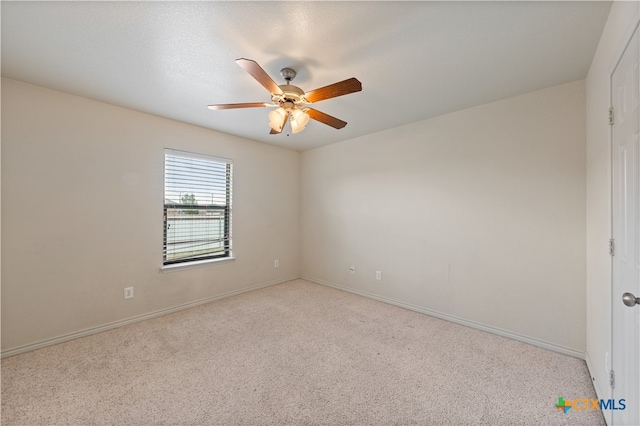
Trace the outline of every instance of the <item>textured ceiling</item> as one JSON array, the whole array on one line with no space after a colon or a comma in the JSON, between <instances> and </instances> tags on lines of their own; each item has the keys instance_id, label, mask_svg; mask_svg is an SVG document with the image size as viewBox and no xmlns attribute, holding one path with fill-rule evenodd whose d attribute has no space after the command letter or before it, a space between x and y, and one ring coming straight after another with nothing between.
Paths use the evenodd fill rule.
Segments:
<instances>
[{"instance_id":1,"label":"textured ceiling","mask_svg":"<svg viewBox=\"0 0 640 426\"><path fill-rule=\"evenodd\" d=\"M2 2L2 75L7 77L288 148L305 150L562 83L585 78L610 8L611 2L526 2L522 1L426 2L23 2ZM269 135L268 109L261 108L215 111L205 108L209 103L270 102L269 93L233 61L241 57L254 59L281 85L280 69L287 66L298 71L294 84L307 91L355 76L362 82L364 91L316 103L313 107L348 122L345 128L338 131L313 120L301 134Z\"/></svg>"}]
</instances>

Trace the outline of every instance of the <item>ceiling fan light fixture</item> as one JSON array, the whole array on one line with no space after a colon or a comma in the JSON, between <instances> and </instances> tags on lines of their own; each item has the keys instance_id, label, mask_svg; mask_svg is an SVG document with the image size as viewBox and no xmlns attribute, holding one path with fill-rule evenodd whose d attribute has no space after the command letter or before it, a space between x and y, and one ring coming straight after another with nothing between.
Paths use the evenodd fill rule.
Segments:
<instances>
[{"instance_id":1,"label":"ceiling fan light fixture","mask_svg":"<svg viewBox=\"0 0 640 426\"><path fill-rule=\"evenodd\" d=\"M306 127L302 126L301 126L294 121L291 122L292 133L295 134L301 132Z\"/></svg>"},{"instance_id":2,"label":"ceiling fan light fixture","mask_svg":"<svg viewBox=\"0 0 640 426\"><path fill-rule=\"evenodd\" d=\"M283 127L284 119L286 112L285 108L279 107L269 113L269 117L270 121L269 124L272 129L278 132L281 132Z\"/></svg>"},{"instance_id":3,"label":"ceiling fan light fixture","mask_svg":"<svg viewBox=\"0 0 640 426\"><path fill-rule=\"evenodd\" d=\"M296 121L297 123L303 127L305 127L309 121L310 118L308 114L304 111L300 109L296 109L292 111L292 121Z\"/></svg>"},{"instance_id":4,"label":"ceiling fan light fixture","mask_svg":"<svg viewBox=\"0 0 640 426\"><path fill-rule=\"evenodd\" d=\"M310 117L306 112L299 109L294 109L291 114L291 119L292 133L297 133L301 131L305 128L309 121Z\"/></svg>"}]
</instances>

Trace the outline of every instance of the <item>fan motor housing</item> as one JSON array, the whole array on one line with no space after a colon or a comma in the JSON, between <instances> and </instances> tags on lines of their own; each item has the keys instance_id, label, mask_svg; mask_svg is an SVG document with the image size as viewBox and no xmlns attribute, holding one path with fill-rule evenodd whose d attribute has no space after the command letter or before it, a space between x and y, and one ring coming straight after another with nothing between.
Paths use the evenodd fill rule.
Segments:
<instances>
[{"instance_id":1,"label":"fan motor housing","mask_svg":"<svg viewBox=\"0 0 640 426\"><path fill-rule=\"evenodd\" d=\"M296 105L301 105L308 102L304 97L305 93L303 90L296 86L289 84L284 85L279 86L283 93L281 94L272 94L272 101L277 104L281 106L286 102L290 102Z\"/></svg>"}]
</instances>

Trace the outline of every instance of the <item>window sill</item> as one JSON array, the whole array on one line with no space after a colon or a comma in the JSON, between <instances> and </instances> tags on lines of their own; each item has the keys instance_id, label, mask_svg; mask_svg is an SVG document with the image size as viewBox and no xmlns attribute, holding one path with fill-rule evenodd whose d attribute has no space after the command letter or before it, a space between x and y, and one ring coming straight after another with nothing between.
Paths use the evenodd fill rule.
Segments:
<instances>
[{"instance_id":1,"label":"window sill","mask_svg":"<svg viewBox=\"0 0 640 426\"><path fill-rule=\"evenodd\" d=\"M163 265L160 269L160 272L172 272L174 271L188 269L201 267L213 264L217 264L231 262L235 260L235 257L224 257L226 258L210 259L185 263L179 263L167 265Z\"/></svg>"}]
</instances>

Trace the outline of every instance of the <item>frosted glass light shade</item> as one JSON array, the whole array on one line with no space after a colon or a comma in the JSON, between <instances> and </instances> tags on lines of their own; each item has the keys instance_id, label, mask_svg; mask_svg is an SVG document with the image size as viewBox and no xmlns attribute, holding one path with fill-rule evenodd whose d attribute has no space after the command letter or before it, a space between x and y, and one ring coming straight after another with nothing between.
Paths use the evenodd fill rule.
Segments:
<instances>
[{"instance_id":1,"label":"frosted glass light shade","mask_svg":"<svg viewBox=\"0 0 640 426\"><path fill-rule=\"evenodd\" d=\"M304 130L304 129L310 118L308 114L303 111L299 109L295 109L292 113L291 123L292 127L292 131L294 134Z\"/></svg>"},{"instance_id":2,"label":"frosted glass light shade","mask_svg":"<svg viewBox=\"0 0 640 426\"><path fill-rule=\"evenodd\" d=\"M281 132L284 124L284 119L286 112L284 108L280 107L269 113L269 117L270 121L269 124L272 129L276 131Z\"/></svg>"}]
</instances>

